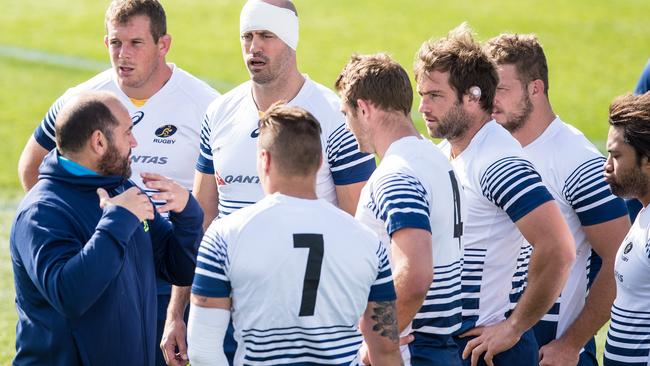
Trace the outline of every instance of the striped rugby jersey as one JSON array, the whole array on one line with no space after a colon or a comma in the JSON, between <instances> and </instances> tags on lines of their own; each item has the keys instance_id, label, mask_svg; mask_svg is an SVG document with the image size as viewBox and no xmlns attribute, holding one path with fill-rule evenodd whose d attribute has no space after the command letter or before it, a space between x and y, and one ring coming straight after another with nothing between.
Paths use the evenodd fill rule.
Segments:
<instances>
[{"instance_id":1,"label":"striped rugby jersey","mask_svg":"<svg viewBox=\"0 0 650 366\"><path fill-rule=\"evenodd\" d=\"M487 123L478 131L464 151L453 159L452 164L464 189L467 199L468 212L463 239L464 244L462 278L463 323L461 329L461 333L476 326L488 326L503 320L510 309L510 294L520 251L525 239L514 223L544 203L553 199L542 182L539 174L527 158L519 143L502 127L494 120ZM450 157L451 145L445 140L440 145L444 153Z\"/></svg>"},{"instance_id":2,"label":"striped rugby jersey","mask_svg":"<svg viewBox=\"0 0 650 366\"><path fill-rule=\"evenodd\" d=\"M381 162L366 184L362 191L355 218L369 227L386 243L390 243L390 236L398 230L406 228L416 228L429 231L432 235L433 273L433 281L423 304L413 321L411 327L416 337L421 333L443 336L453 335L460 327L461 321L460 283L462 242L462 226L466 217L465 196L451 165L438 148L428 139L409 136L393 142L387 150ZM402 353L407 365L412 353L423 351L415 347L402 347Z\"/></svg>"},{"instance_id":3,"label":"striped rugby jersey","mask_svg":"<svg viewBox=\"0 0 650 366\"><path fill-rule=\"evenodd\" d=\"M200 154L196 167L199 172L216 175L218 187L218 208L220 217L256 202L264 196L257 174L256 166L259 113L251 92L251 81L247 81L216 100L211 104L204 119L201 133ZM330 90L306 77L305 82L297 95L288 104L292 106L302 107L314 115L321 125L322 131L321 140L323 151L323 163L317 175L317 196L337 205L335 186L366 181L375 168L374 156L360 152L356 140L350 131L346 130L344 117L340 110L339 98Z\"/></svg>"},{"instance_id":4,"label":"striped rugby jersey","mask_svg":"<svg viewBox=\"0 0 650 366\"><path fill-rule=\"evenodd\" d=\"M356 355L363 339L356 326L369 301L390 301L396 299L386 250L375 234L355 221L352 217L323 200L305 200L276 193L266 197L257 203L213 222L207 231L200 246L192 292L201 296L216 297L232 297L232 318L238 345L234 365L348 365L356 363Z\"/></svg>"},{"instance_id":5,"label":"striped rugby jersey","mask_svg":"<svg viewBox=\"0 0 650 366\"><path fill-rule=\"evenodd\" d=\"M609 366L617 366L621 365L634 366L645 366L650 365L650 292L650 222L650 214L645 207L640 212L619 249L616 256L615 267L615 273L617 293L611 312L611 320L604 351L604 365Z\"/></svg>"},{"instance_id":6,"label":"striped rugby jersey","mask_svg":"<svg viewBox=\"0 0 650 366\"><path fill-rule=\"evenodd\" d=\"M590 284L589 272L591 264L592 248L582 227L603 223L628 214L623 200L613 195L604 179L603 170L605 159L580 131L562 121L557 117L536 140L525 146L524 150L541 175L543 181L555 200L573 236L576 248L576 259L571 270L568 280L555 304L534 328L535 333L540 347L561 336L572 323L583 308ZM524 252L526 264L530 253Z\"/></svg>"}]
</instances>

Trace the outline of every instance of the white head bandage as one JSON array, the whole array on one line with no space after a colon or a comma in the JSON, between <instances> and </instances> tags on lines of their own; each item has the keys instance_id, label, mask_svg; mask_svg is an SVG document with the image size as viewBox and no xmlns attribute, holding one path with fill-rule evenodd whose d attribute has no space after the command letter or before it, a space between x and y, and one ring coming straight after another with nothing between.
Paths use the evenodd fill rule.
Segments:
<instances>
[{"instance_id":1,"label":"white head bandage","mask_svg":"<svg viewBox=\"0 0 650 366\"><path fill-rule=\"evenodd\" d=\"M294 50L297 49L299 34L298 18L293 11L275 6L259 0L249 0L244 6L241 12L240 19L240 36L247 32L263 30L272 32L286 44Z\"/></svg>"}]
</instances>

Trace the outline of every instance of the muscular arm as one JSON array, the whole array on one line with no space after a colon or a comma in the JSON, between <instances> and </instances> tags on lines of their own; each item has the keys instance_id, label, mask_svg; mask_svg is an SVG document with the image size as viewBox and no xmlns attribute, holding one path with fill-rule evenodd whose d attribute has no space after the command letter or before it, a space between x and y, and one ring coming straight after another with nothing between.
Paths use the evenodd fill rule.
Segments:
<instances>
[{"instance_id":1,"label":"muscular arm","mask_svg":"<svg viewBox=\"0 0 650 366\"><path fill-rule=\"evenodd\" d=\"M606 322L610 316L610 311L616 292L614 276L614 265L616 253L630 227L630 223L627 215L602 223L583 227L589 241L593 248L602 259L603 264L591 288L584 307L576 319L559 339L542 348L542 353L544 360L543 364L558 364L557 359L568 355L577 362L577 358L581 349L586 343Z\"/></svg>"},{"instance_id":2,"label":"muscular arm","mask_svg":"<svg viewBox=\"0 0 650 366\"><path fill-rule=\"evenodd\" d=\"M360 328L368 348L371 364L375 366L389 365L391 366L403 364L399 348L399 338L397 326L396 308L394 301L382 301L380 302L369 302L360 322Z\"/></svg>"},{"instance_id":3,"label":"muscular arm","mask_svg":"<svg viewBox=\"0 0 650 366\"><path fill-rule=\"evenodd\" d=\"M364 182L360 182L344 185L336 185L336 191L339 208L347 212L353 216L355 215L361 191L363 187L366 183L366 181L362 181Z\"/></svg>"},{"instance_id":4,"label":"muscular arm","mask_svg":"<svg viewBox=\"0 0 650 366\"><path fill-rule=\"evenodd\" d=\"M433 277L433 266L431 240L431 235L427 230L411 228L404 228L393 233L391 240L391 255L395 288L397 296L396 302L398 330L403 331L410 323L422 304L431 285Z\"/></svg>"},{"instance_id":5,"label":"muscular arm","mask_svg":"<svg viewBox=\"0 0 650 366\"><path fill-rule=\"evenodd\" d=\"M193 188L193 195L199 203L204 212L204 216L203 229L206 230L210 224L218 215L218 190L216 180L214 175L202 173L196 170L195 173Z\"/></svg>"},{"instance_id":6,"label":"muscular arm","mask_svg":"<svg viewBox=\"0 0 650 366\"><path fill-rule=\"evenodd\" d=\"M572 264L575 258L575 249L572 236L563 218L559 209L554 201L547 201L524 216L515 223L525 238L534 248L528 271L528 285L511 316L505 320L492 326L475 328L461 335L477 337L468 342L463 352L463 358L471 357L471 365L477 365L480 356L484 354L484 360L488 365L493 366L492 358L497 354L513 347L519 340L522 334L532 327L548 311L559 295L567 279Z\"/></svg>"},{"instance_id":7,"label":"muscular arm","mask_svg":"<svg viewBox=\"0 0 650 366\"><path fill-rule=\"evenodd\" d=\"M48 151L39 144L35 139L33 135L31 135L28 140L21 154L18 164L18 173L21 184L25 192L29 191L36 183L38 179L38 169L43 159L48 152Z\"/></svg>"},{"instance_id":8,"label":"muscular arm","mask_svg":"<svg viewBox=\"0 0 650 366\"><path fill-rule=\"evenodd\" d=\"M515 223L525 238L534 248L531 258L528 273L528 284L512 315L508 319L512 326L522 334L540 320L557 299L567 279L575 257L575 248L572 236L566 223L563 218L559 209L554 201L548 201L535 209Z\"/></svg>"}]
</instances>

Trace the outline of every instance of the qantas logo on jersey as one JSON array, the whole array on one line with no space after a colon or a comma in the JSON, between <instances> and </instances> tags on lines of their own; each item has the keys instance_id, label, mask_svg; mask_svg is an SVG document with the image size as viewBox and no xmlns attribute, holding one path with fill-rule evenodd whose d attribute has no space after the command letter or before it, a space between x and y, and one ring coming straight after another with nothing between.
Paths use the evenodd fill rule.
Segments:
<instances>
[{"instance_id":1,"label":"qantas logo on jersey","mask_svg":"<svg viewBox=\"0 0 650 366\"><path fill-rule=\"evenodd\" d=\"M226 185L226 184L225 180L221 177L219 173L215 171L215 177L217 184L217 185L221 186Z\"/></svg>"},{"instance_id":2,"label":"qantas logo on jersey","mask_svg":"<svg viewBox=\"0 0 650 366\"><path fill-rule=\"evenodd\" d=\"M132 116L131 117L133 125L134 126L138 124L143 118L144 116L144 112L140 111L138 111Z\"/></svg>"},{"instance_id":3,"label":"qantas logo on jersey","mask_svg":"<svg viewBox=\"0 0 650 366\"><path fill-rule=\"evenodd\" d=\"M137 155L131 155L131 160L133 163L148 164L165 165L168 161L168 157L163 156L159 156Z\"/></svg>"},{"instance_id":4,"label":"qantas logo on jersey","mask_svg":"<svg viewBox=\"0 0 650 366\"><path fill-rule=\"evenodd\" d=\"M167 144L173 144L177 141L173 139L168 139L176 133L178 129L175 125L168 124L158 128L155 132L155 135L160 138L154 138L153 141L154 143Z\"/></svg>"},{"instance_id":5,"label":"qantas logo on jersey","mask_svg":"<svg viewBox=\"0 0 650 366\"><path fill-rule=\"evenodd\" d=\"M237 183L242 183L259 184L260 182L259 177L257 176L234 175L228 175L223 179L226 184Z\"/></svg>"}]
</instances>

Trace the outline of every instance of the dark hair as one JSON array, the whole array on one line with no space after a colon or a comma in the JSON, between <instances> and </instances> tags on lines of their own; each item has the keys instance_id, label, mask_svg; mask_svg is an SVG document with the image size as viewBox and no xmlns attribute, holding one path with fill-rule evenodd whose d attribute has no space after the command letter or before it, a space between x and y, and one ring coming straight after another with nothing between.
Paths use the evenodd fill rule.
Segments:
<instances>
[{"instance_id":1,"label":"dark hair","mask_svg":"<svg viewBox=\"0 0 650 366\"><path fill-rule=\"evenodd\" d=\"M399 111L408 116L411 110L413 99L413 90L407 73L402 66L385 53L380 53L372 55L353 55L336 80L335 87L342 97L342 103L347 103L355 112L358 106L357 99L369 100L372 104L385 110Z\"/></svg>"},{"instance_id":2,"label":"dark hair","mask_svg":"<svg viewBox=\"0 0 650 366\"><path fill-rule=\"evenodd\" d=\"M321 164L322 148L320 137L321 133L321 126L314 116L303 108L287 106L281 102L277 102L266 111L260 121L259 147L268 150L272 155L276 163L275 167L287 175L300 176L308 176L317 172Z\"/></svg>"},{"instance_id":3,"label":"dark hair","mask_svg":"<svg viewBox=\"0 0 650 366\"><path fill-rule=\"evenodd\" d=\"M616 128L622 129L624 142L630 145L634 148L637 158L637 162L640 163L642 157L646 157L650 159L650 91L640 95L633 95L629 94L615 98L611 104L609 110L609 124Z\"/></svg>"},{"instance_id":4,"label":"dark hair","mask_svg":"<svg viewBox=\"0 0 650 366\"><path fill-rule=\"evenodd\" d=\"M105 92L86 92L76 96L62 107L57 116L55 124L56 144L60 152L65 153L73 153L81 151L87 143L93 132L99 130L110 140L112 140L112 131L119 124L116 118L106 104L107 98L115 98L112 94Z\"/></svg>"},{"instance_id":5,"label":"dark hair","mask_svg":"<svg viewBox=\"0 0 650 366\"><path fill-rule=\"evenodd\" d=\"M496 64L500 65L507 64L513 64L521 81L526 84L534 80L542 80L544 84L544 93L548 96L549 83L548 78L548 67L546 58L543 49L535 35L531 34L524 35L516 34L506 34L504 33L488 41L484 48Z\"/></svg>"},{"instance_id":6,"label":"dark hair","mask_svg":"<svg viewBox=\"0 0 650 366\"><path fill-rule=\"evenodd\" d=\"M467 93L470 87L477 86L481 89L480 103L483 109L491 114L498 80L498 76L495 65L481 48L480 44L474 41L471 30L465 22L450 31L446 37L436 41L428 41L422 44L418 52L415 64L415 76L418 81L427 74L434 71L449 73L449 83L456 92L458 101L461 102L463 95Z\"/></svg>"},{"instance_id":7,"label":"dark hair","mask_svg":"<svg viewBox=\"0 0 650 366\"><path fill-rule=\"evenodd\" d=\"M153 38L157 44L159 38L167 34L166 17L164 9L158 0L113 0L106 11L105 20L106 27L109 23L116 22L119 24L126 24L133 17L141 15L148 17L150 24L150 31Z\"/></svg>"}]
</instances>

